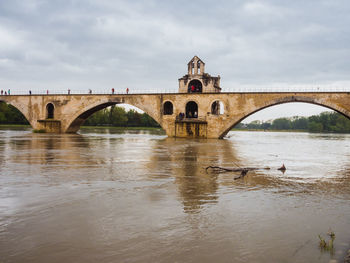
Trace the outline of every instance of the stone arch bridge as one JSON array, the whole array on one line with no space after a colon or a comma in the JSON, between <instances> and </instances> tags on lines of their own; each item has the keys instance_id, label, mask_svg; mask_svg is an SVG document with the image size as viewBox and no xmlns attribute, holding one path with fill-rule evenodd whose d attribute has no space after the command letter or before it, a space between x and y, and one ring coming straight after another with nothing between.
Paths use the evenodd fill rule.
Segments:
<instances>
[{"instance_id":1,"label":"stone arch bridge","mask_svg":"<svg viewBox=\"0 0 350 263\"><path fill-rule=\"evenodd\" d=\"M274 105L292 102L304 102L323 106L334 110L350 118L350 92L267 92L261 93L182 93L160 94L126 94L122 95L116 94L105 95L99 94L77 95L16 95L0 96L0 100L12 105L22 112L34 129L41 130L51 133L75 133L89 116L99 110L117 104L129 104L142 110L152 117L165 131L169 137L210 138L223 138L232 127L248 116L260 110Z\"/></svg>"}]
</instances>

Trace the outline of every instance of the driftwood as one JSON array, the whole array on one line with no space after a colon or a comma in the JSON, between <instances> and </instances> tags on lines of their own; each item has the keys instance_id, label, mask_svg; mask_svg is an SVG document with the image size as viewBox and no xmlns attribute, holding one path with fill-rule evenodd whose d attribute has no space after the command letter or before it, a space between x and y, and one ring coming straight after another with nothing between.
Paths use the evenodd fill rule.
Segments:
<instances>
[{"instance_id":1,"label":"driftwood","mask_svg":"<svg viewBox=\"0 0 350 263\"><path fill-rule=\"evenodd\" d=\"M251 167L239 168L241 167L233 168L227 168L216 166L208 166L207 168L206 166L206 171L208 171L208 169L212 169L215 172L219 172L217 173L224 172L240 172L245 171L262 170L270 170L270 167L265 167L261 168L255 167Z\"/></svg>"},{"instance_id":2,"label":"driftwood","mask_svg":"<svg viewBox=\"0 0 350 263\"><path fill-rule=\"evenodd\" d=\"M240 175L236 177L234 177L234 180L242 178L250 171L263 170L270 170L270 167L248 167L240 168L242 167L232 168L228 168L216 166L210 166L206 167L206 172L208 172L209 169L216 173L235 172L240 172ZM286 166L285 168L284 163L280 168L276 169L281 171L284 173L286 170Z\"/></svg>"},{"instance_id":3,"label":"driftwood","mask_svg":"<svg viewBox=\"0 0 350 263\"><path fill-rule=\"evenodd\" d=\"M240 175L234 178L234 180L242 178L250 171L261 170L270 170L270 168L268 167L260 168L256 167L234 168L227 168L216 166L210 166L206 167L206 171L208 171L208 169L210 169L214 172L218 173L233 172L240 172Z\"/></svg>"}]
</instances>

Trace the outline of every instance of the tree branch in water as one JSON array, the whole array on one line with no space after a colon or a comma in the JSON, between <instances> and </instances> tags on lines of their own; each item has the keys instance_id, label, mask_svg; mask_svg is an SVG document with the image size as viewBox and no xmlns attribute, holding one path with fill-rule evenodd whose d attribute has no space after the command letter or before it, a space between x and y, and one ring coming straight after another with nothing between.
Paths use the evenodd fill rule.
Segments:
<instances>
[{"instance_id":1,"label":"tree branch in water","mask_svg":"<svg viewBox=\"0 0 350 263\"><path fill-rule=\"evenodd\" d=\"M240 172L240 174L239 176L234 178L234 180L242 178L250 171L261 170L270 170L270 167L264 167L262 168L258 167L254 167L236 168L227 168L216 166L210 166L206 167L206 173L210 169L215 173L235 172Z\"/></svg>"},{"instance_id":2,"label":"tree branch in water","mask_svg":"<svg viewBox=\"0 0 350 263\"><path fill-rule=\"evenodd\" d=\"M209 169L213 172L216 173L236 172L240 172L240 175L236 177L234 177L234 180L242 178L250 171L263 170L270 170L270 167L246 167L240 168L242 167L232 168L228 168L217 166L207 166L206 169L207 174ZM283 172L283 174L286 170L286 168L283 163L282 167L281 167L276 170L279 170Z\"/></svg>"}]
</instances>

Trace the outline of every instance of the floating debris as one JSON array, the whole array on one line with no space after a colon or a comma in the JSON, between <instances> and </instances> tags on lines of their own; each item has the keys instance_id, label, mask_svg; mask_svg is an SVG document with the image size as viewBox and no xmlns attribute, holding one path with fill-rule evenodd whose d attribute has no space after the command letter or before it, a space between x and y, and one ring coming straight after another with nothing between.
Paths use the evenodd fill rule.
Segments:
<instances>
[{"instance_id":1,"label":"floating debris","mask_svg":"<svg viewBox=\"0 0 350 263\"><path fill-rule=\"evenodd\" d=\"M276 169L282 171L284 173L286 170L286 168L284 164L280 167L281 168Z\"/></svg>"}]
</instances>

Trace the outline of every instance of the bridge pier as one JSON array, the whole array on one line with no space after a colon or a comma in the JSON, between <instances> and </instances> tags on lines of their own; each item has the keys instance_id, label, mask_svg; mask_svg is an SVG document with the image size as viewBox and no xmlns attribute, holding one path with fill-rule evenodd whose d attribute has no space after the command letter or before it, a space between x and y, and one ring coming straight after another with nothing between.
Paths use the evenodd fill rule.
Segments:
<instances>
[{"instance_id":1,"label":"bridge pier","mask_svg":"<svg viewBox=\"0 0 350 263\"><path fill-rule=\"evenodd\" d=\"M183 120L176 120L175 123L175 136L173 137L186 138L207 138L207 121L192 119L185 119Z\"/></svg>"},{"instance_id":2,"label":"bridge pier","mask_svg":"<svg viewBox=\"0 0 350 263\"><path fill-rule=\"evenodd\" d=\"M43 120L38 120L39 125L37 127L35 130L45 131L47 133L61 133L61 121L59 120L49 119L45 119Z\"/></svg>"}]
</instances>

